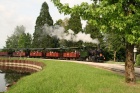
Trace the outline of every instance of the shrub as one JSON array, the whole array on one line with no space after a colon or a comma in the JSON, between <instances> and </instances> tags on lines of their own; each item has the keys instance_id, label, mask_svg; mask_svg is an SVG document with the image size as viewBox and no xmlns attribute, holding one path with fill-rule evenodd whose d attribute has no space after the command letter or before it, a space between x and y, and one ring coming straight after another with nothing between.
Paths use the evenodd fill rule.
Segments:
<instances>
[{"instance_id":1,"label":"shrub","mask_svg":"<svg viewBox=\"0 0 140 93\"><path fill-rule=\"evenodd\" d=\"M140 66L140 54L138 54L136 58L136 65Z\"/></svg>"}]
</instances>

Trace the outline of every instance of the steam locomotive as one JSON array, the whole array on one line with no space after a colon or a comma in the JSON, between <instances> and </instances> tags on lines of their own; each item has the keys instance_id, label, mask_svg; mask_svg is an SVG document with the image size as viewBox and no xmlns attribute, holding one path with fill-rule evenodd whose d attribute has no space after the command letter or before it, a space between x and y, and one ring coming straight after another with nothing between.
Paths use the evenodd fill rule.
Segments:
<instances>
[{"instance_id":1,"label":"steam locomotive","mask_svg":"<svg viewBox=\"0 0 140 93\"><path fill-rule=\"evenodd\" d=\"M56 59L71 60L87 61L96 62L103 62L105 59L105 57L104 57L102 49L98 49L95 47L72 47L68 48L31 48L25 49L27 48L15 49L17 48L9 49L4 49L0 51L0 56L15 57L23 57L38 58Z\"/></svg>"}]
</instances>

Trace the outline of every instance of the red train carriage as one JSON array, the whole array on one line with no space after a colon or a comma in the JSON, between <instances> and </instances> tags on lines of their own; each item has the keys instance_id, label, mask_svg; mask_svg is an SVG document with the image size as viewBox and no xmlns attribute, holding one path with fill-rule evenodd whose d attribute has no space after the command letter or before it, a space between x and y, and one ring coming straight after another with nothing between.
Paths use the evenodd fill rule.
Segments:
<instances>
[{"instance_id":1,"label":"red train carriage","mask_svg":"<svg viewBox=\"0 0 140 93\"><path fill-rule=\"evenodd\" d=\"M42 57L43 55L42 51L31 51L30 53L30 57Z\"/></svg>"},{"instance_id":2,"label":"red train carriage","mask_svg":"<svg viewBox=\"0 0 140 93\"><path fill-rule=\"evenodd\" d=\"M60 58L61 57L59 52L58 52L48 51L50 52L46 52L46 57L49 58Z\"/></svg>"},{"instance_id":3,"label":"red train carriage","mask_svg":"<svg viewBox=\"0 0 140 93\"><path fill-rule=\"evenodd\" d=\"M13 52L13 57L25 57L26 55L26 53L22 51L15 51L17 52Z\"/></svg>"},{"instance_id":4,"label":"red train carriage","mask_svg":"<svg viewBox=\"0 0 140 93\"><path fill-rule=\"evenodd\" d=\"M78 59L80 57L80 53L78 52L64 52L63 54L63 58L68 59Z\"/></svg>"},{"instance_id":5,"label":"red train carriage","mask_svg":"<svg viewBox=\"0 0 140 93\"><path fill-rule=\"evenodd\" d=\"M8 52L0 52L0 56L8 56Z\"/></svg>"}]
</instances>

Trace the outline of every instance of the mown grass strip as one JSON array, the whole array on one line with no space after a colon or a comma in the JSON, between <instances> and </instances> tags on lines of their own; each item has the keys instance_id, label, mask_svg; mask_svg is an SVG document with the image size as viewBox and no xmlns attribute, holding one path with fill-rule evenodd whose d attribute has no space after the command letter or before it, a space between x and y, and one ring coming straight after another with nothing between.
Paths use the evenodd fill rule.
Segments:
<instances>
[{"instance_id":1,"label":"mown grass strip","mask_svg":"<svg viewBox=\"0 0 140 93\"><path fill-rule=\"evenodd\" d=\"M52 60L49 60L35 59L36 61L40 61L45 63L46 65L42 71L35 73L29 76L25 77L18 81L16 85L12 86L10 90L6 93L125 93L139 93L140 87L139 82L138 80L137 85L129 85L124 82L124 77L120 75L116 74L112 72L97 68L95 68L92 66L81 64L68 62L64 62Z\"/></svg>"}]
</instances>

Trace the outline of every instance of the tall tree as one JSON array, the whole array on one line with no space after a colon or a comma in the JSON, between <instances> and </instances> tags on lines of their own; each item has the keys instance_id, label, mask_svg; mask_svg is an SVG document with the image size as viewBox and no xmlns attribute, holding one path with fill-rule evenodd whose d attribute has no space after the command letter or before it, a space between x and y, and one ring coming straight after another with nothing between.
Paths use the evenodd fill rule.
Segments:
<instances>
[{"instance_id":1,"label":"tall tree","mask_svg":"<svg viewBox=\"0 0 140 93\"><path fill-rule=\"evenodd\" d=\"M136 81L135 75L134 72L134 62L133 51L134 45L140 43L140 30L139 32L140 26L140 15L139 17L140 11L140 5L139 7L140 1L138 0L99 0L94 0L92 1L97 1L100 3L93 2L92 4L84 3L83 3L80 5L75 6L72 8L69 7L68 4L64 5L60 3L60 0L52 0L56 6L57 6L60 11L61 12L65 12L65 14L69 14L74 11L75 12L79 12L82 17L83 18L87 20L88 20L99 28L100 28L100 31L105 32L115 31L118 35L123 35L124 39L125 37L126 45L126 52L125 71L125 79L127 83L135 83ZM94 9L92 8L95 7Z\"/></svg>"},{"instance_id":2,"label":"tall tree","mask_svg":"<svg viewBox=\"0 0 140 93\"><path fill-rule=\"evenodd\" d=\"M18 48L24 48L25 44L26 40L25 42L26 34L27 33L24 33L20 35L18 41Z\"/></svg>"},{"instance_id":3,"label":"tall tree","mask_svg":"<svg viewBox=\"0 0 140 93\"><path fill-rule=\"evenodd\" d=\"M21 48L31 48L32 44L32 38L31 34L27 33L23 33L25 34L20 35L18 42L18 47Z\"/></svg>"},{"instance_id":4,"label":"tall tree","mask_svg":"<svg viewBox=\"0 0 140 93\"><path fill-rule=\"evenodd\" d=\"M31 34L27 33L26 35L25 31L25 27L23 26L17 26L15 29L14 33L10 36L7 38L6 44L6 48L30 48L31 46L32 38Z\"/></svg>"},{"instance_id":5,"label":"tall tree","mask_svg":"<svg viewBox=\"0 0 140 93\"><path fill-rule=\"evenodd\" d=\"M119 56L125 56L123 55L116 55L119 53L116 53L120 51L119 50L124 48L125 46L125 41L123 36L121 35L115 34L117 33L113 33L109 32L111 33L107 33L104 35L105 41L104 39L105 43L106 44L104 44L108 50L108 51L113 52L113 56L114 62L116 61L116 57ZM122 52L121 50L120 52Z\"/></svg>"},{"instance_id":6,"label":"tall tree","mask_svg":"<svg viewBox=\"0 0 140 93\"><path fill-rule=\"evenodd\" d=\"M40 14L37 18L35 28L35 32L33 34L33 47L51 47L55 46L53 45L55 38L53 38L46 34L43 30L44 30L43 27L46 23L48 26L53 26L53 21L51 16L49 12L49 8L47 3L45 1L42 5L42 7L40 13Z\"/></svg>"},{"instance_id":7,"label":"tall tree","mask_svg":"<svg viewBox=\"0 0 140 93\"><path fill-rule=\"evenodd\" d=\"M53 25L59 25L59 26L64 28L65 32L64 30L65 34L67 31L66 30L68 27L69 18L65 17L67 18L62 19L64 20L61 19L57 20L55 24ZM59 43L60 47L68 46L67 45L67 40L63 39L59 40Z\"/></svg>"},{"instance_id":8,"label":"tall tree","mask_svg":"<svg viewBox=\"0 0 140 93\"><path fill-rule=\"evenodd\" d=\"M87 22L87 23L84 29L84 32L88 34L90 34L92 39L96 39L97 38L98 39L100 43L99 44L100 47L102 43L103 45L103 35L102 34L96 26L97 25L94 25L88 21Z\"/></svg>"},{"instance_id":9,"label":"tall tree","mask_svg":"<svg viewBox=\"0 0 140 93\"><path fill-rule=\"evenodd\" d=\"M70 29L74 31L75 35L76 34L81 31L82 31L82 26L80 17L79 13L72 13L70 18L68 22L68 28L66 30Z\"/></svg>"},{"instance_id":10,"label":"tall tree","mask_svg":"<svg viewBox=\"0 0 140 93\"><path fill-rule=\"evenodd\" d=\"M82 31L83 31L82 28L81 20L80 17L79 13L75 12L74 11L71 15L70 20L69 18L68 24L66 30L66 31L70 29L75 33L73 34L77 34ZM72 39L71 41L67 41L67 42L66 46L71 47L77 47L82 45L82 41L74 42Z\"/></svg>"},{"instance_id":11,"label":"tall tree","mask_svg":"<svg viewBox=\"0 0 140 93\"><path fill-rule=\"evenodd\" d=\"M17 26L15 29L14 33L10 36L7 38L6 44L6 48L18 48L20 46L18 42L19 42L19 37L20 39L21 35L25 34L25 28L22 24L22 26Z\"/></svg>"},{"instance_id":12,"label":"tall tree","mask_svg":"<svg viewBox=\"0 0 140 93\"><path fill-rule=\"evenodd\" d=\"M59 21L58 19L54 25L58 25L62 26L63 22L62 18L61 20L60 18Z\"/></svg>"},{"instance_id":13,"label":"tall tree","mask_svg":"<svg viewBox=\"0 0 140 93\"><path fill-rule=\"evenodd\" d=\"M25 43L24 47L27 48L31 48L32 46L32 35L30 33L26 33Z\"/></svg>"}]
</instances>

